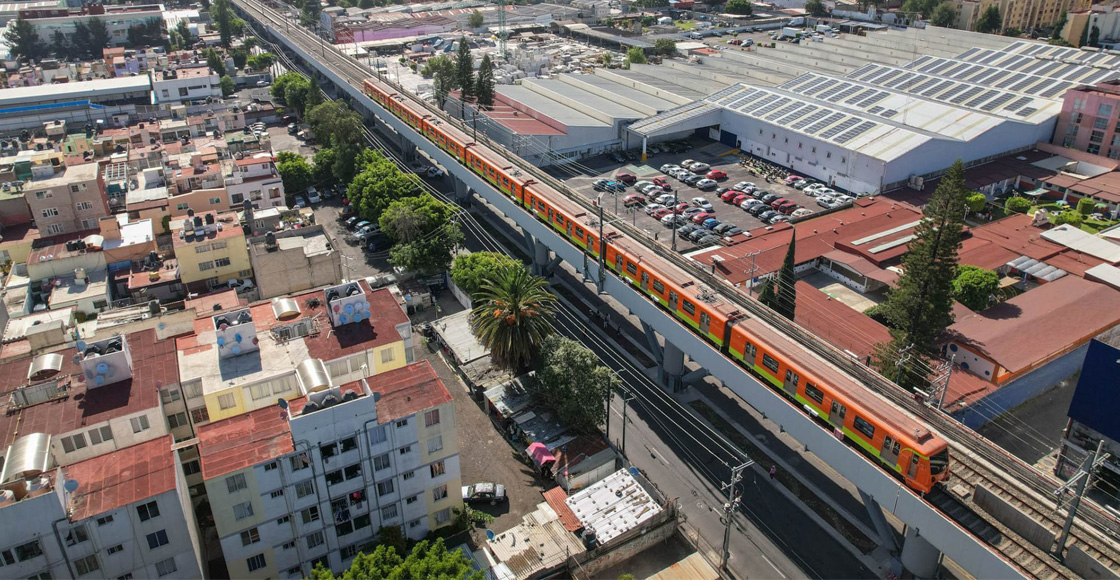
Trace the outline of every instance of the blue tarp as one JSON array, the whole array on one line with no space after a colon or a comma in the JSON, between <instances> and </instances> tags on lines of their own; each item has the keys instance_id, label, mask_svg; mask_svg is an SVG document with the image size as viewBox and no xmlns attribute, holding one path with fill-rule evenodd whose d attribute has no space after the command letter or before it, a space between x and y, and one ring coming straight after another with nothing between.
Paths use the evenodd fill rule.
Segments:
<instances>
[{"instance_id":1,"label":"blue tarp","mask_svg":"<svg viewBox=\"0 0 1120 580\"><path fill-rule=\"evenodd\" d=\"M1120 421L1117 417L1117 413L1120 408L1120 350L1100 341L1092 340L1087 351L1082 370L1068 413L1069 417L1093 429L1114 440L1120 440Z\"/></svg>"}]
</instances>

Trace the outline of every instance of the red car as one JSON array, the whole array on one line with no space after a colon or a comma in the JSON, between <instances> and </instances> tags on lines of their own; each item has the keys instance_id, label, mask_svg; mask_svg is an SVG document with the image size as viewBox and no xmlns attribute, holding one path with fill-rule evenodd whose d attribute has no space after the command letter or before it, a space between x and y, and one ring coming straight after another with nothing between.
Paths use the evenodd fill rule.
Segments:
<instances>
[{"instance_id":1,"label":"red car","mask_svg":"<svg viewBox=\"0 0 1120 580\"><path fill-rule=\"evenodd\" d=\"M708 219L715 217L714 213L706 212L699 212L691 217L691 221L696 224L701 224Z\"/></svg>"},{"instance_id":2,"label":"red car","mask_svg":"<svg viewBox=\"0 0 1120 580\"><path fill-rule=\"evenodd\" d=\"M721 200L725 202L731 203L734 198L744 193L736 190L729 190L720 195Z\"/></svg>"},{"instance_id":3,"label":"red car","mask_svg":"<svg viewBox=\"0 0 1120 580\"><path fill-rule=\"evenodd\" d=\"M745 200L752 199L748 194L744 193L739 193L732 202L733 205L740 206Z\"/></svg>"},{"instance_id":4,"label":"red car","mask_svg":"<svg viewBox=\"0 0 1120 580\"><path fill-rule=\"evenodd\" d=\"M774 208L781 213L789 215L791 213L799 207L798 204L790 200L785 201Z\"/></svg>"},{"instance_id":5,"label":"red car","mask_svg":"<svg viewBox=\"0 0 1120 580\"><path fill-rule=\"evenodd\" d=\"M679 214L690 208L691 206L690 204L686 202L682 202L677 205L676 208L677 213Z\"/></svg>"},{"instance_id":6,"label":"red car","mask_svg":"<svg viewBox=\"0 0 1120 580\"><path fill-rule=\"evenodd\" d=\"M662 208L653 212L650 216L656 219L660 219L665 216L673 213L671 209L666 208Z\"/></svg>"},{"instance_id":7,"label":"red car","mask_svg":"<svg viewBox=\"0 0 1120 580\"><path fill-rule=\"evenodd\" d=\"M781 205L789 201L786 198L780 197L772 200L768 205L773 209L777 209Z\"/></svg>"},{"instance_id":8,"label":"red car","mask_svg":"<svg viewBox=\"0 0 1120 580\"><path fill-rule=\"evenodd\" d=\"M625 207L645 205L646 201L644 196L640 194L629 194L623 198L623 203Z\"/></svg>"},{"instance_id":9,"label":"red car","mask_svg":"<svg viewBox=\"0 0 1120 580\"><path fill-rule=\"evenodd\" d=\"M615 176L615 180L628 184L634 183L636 181L636 177L634 174L626 173L620 173Z\"/></svg>"},{"instance_id":10,"label":"red car","mask_svg":"<svg viewBox=\"0 0 1120 580\"><path fill-rule=\"evenodd\" d=\"M708 179L717 180L722 180L727 178L727 175L724 171L716 169L717 170L712 170L707 173L706 176Z\"/></svg>"},{"instance_id":11,"label":"red car","mask_svg":"<svg viewBox=\"0 0 1120 580\"><path fill-rule=\"evenodd\" d=\"M657 185L667 192L672 192L672 187L670 183L664 178L660 177L656 177L651 181L656 185Z\"/></svg>"}]
</instances>

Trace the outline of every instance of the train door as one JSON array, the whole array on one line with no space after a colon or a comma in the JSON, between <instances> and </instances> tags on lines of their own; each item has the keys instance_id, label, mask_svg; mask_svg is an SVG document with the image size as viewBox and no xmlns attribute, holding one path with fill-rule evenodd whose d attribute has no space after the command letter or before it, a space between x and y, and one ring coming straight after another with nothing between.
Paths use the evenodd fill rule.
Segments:
<instances>
[{"instance_id":1,"label":"train door","mask_svg":"<svg viewBox=\"0 0 1120 580\"><path fill-rule=\"evenodd\" d=\"M699 325L699 331L706 334L709 332L709 328L711 323L711 319L709 314L705 311L701 311Z\"/></svg>"},{"instance_id":2,"label":"train door","mask_svg":"<svg viewBox=\"0 0 1120 580\"><path fill-rule=\"evenodd\" d=\"M889 435L886 435L882 446L880 450L880 456L881 460L889 465L895 465L897 462L900 449L900 444Z\"/></svg>"},{"instance_id":3,"label":"train door","mask_svg":"<svg viewBox=\"0 0 1120 580\"><path fill-rule=\"evenodd\" d=\"M678 306L679 298L676 292L671 290L669 293L669 305L673 311L678 311Z\"/></svg>"},{"instance_id":4,"label":"train door","mask_svg":"<svg viewBox=\"0 0 1120 580\"><path fill-rule=\"evenodd\" d=\"M917 477L918 471L919 461L919 457L916 452L912 452L912 457L907 475L908 478L913 479Z\"/></svg>"},{"instance_id":5,"label":"train door","mask_svg":"<svg viewBox=\"0 0 1120 580\"><path fill-rule=\"evenodd\" d=\"M784 388L790 396L796 397L799 380L799 375L791 370L787 369L783 386Z\"/></svg>"},{"instance_id":6,"label":"train door","mask_svg":"<svg viewBox=\"0 0 1120 580\"><path fill-rule=\"evenodd\" d=\"M646 271L642 270L640 278L640 287L644 290L649 291L649 284L650 280L649 275Z\"/></svg>"},{"instance_id":7,"label":"train door","mask_svg":"<svg viewBox=\"0 0 1120 580\"><path fill-rule=\"evenodd\" d=\"M572 237L572 222L570 221L566 221L565 226L565 230L568 238L571 239Z\"/></svg>"},{"instance_id":8,"label":"train door","mask_svg":"<svg viewBox=\"0 0 1120 580\"><path fill-rule=\"evenodd\" d=\"M829 417L829 422L837 427L843 427L846 410L845 406L833 400L831 406Z\"/></svg>"}]
</instances>

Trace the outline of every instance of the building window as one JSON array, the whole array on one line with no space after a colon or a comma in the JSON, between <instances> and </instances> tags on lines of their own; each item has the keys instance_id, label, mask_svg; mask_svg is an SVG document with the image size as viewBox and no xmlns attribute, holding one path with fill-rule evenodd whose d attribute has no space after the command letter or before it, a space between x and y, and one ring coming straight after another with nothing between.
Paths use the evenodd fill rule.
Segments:
<instances>
[{"instance_id":1,"label":"building window","mask_svg":"<svg viewBox=\"0 0 1120 580\"><path fill-rule=\"evenodd\" d=\"M234 493L247 488L247 484L245 476L243 473L238 473L226 478L227 488L228 493Z\"/></svg>"},{"instance_id":2,"label":"building window","mask_svg":"<svg viewBox=\"0 0 1120 580\"><path fill-rule=\"evenodd\" d=\"M187 418L186 413L181 412L172 415L168 415L167 418L169 426L172 429L188 426Z\"/></svg>"},{"instance_id":3,"label":"building window","mask_svg":"<svg viewBox=\"0 0 1120 580\"><path fill-rule=\"evenodd\" d=\"M241 520L253 515L253 508L251 502L244 502L234 506L234 514L236 520Z\"/></svg>"},{"instance_id":4,"label":"building window","mask_svg":"<svg viewBox=\"0 0 1120 580\"><path fill-rule=\"evenodd\" d=\"M282 547L283 550L288 550L293 549L297 546L295 541L290 541L283 544Z\"/></svg>"},{"instance_id":5,"label":"building window","mask_svg":"<svg viewBox=\"0 0 1120 580\"><path fill-rule=\"evenodd\" d=\"M17 559L22 562L35 558L43 554L41 547L38 540L36 540L17 546L14 550Z\"/></svg>"},{"instance_id":6,"label":"building window","mask_svg":"<svg viewBox=\"0 0 1120 580\"><path fill-rule=\"evenodd\" d=\"M320 517L319 510L317 506L312 506L301 511L301 519L303 524L308 524L315 521L318 521Z\"/></svg>"},{"instance_id":7,"label":"building window","mask_svg":"<svg viewBox=\"0 0 1120 580\"><path fill-rule=\"evenodd\" d=\"M1091 132L1090 142L1097 143L1102 143L1104 138L1104 132L1095 130Z\"/></svg>"},{"instance_id":8,"label":"building window","mask_svg":"<svg viewBox=\"0 0 1120 580\"><path fill-rule=\"evenodd\" d=\"M392 479L382 482L378 483L377 486L378 496L380 497L388 495L394 492L394 483Z\"/></svg>"},{"instance_id":9,"label":"building window","mask_svg":"<svg viewBox=\"0 0 1120 580\"><path fill-rule=\"evenodd\" d=\"M260 541L259 530L255 527L248 530L243 531L240 535L243 546L248 546L255 543Z\"/></svg>"},{"instance_id":10,"label":"building window","mask_svg":"<svg viewBox=\"0 0 1120 580\"><path fill-rule=\"evenodd\" d=\"M84 526L80 525L70 530L66 537L66 542L68 546L72 546L83 543L89 539L88 535Z\"/></svg>"},{"instance_id":11,"label":"building window","mask_svg":"<svg viewBox=\"0 0 1120 580\"><path fill-rule=\"evenodd\" d=\"M111 555L119 552L123 551L123 545L119 544L118 545L112 546L107 549L107 554Z\"/></svg>"},{"instance_id":12,"label":"building window","mask_svg":"<svg viewBox=\"0 0 1120 580\"><path fill-rule=\"evenodd\" d=\"M64 452L69 453L86 447L87 445L84 437L81 433L68 437L61 438L62 445Z\"/></svg>"},{"instance_id":13,"label":"building window","mask_svg":"<svg viewBox=\"0 0 1120 580\"><path fill-rule=\"evenodd\" d=\"M228 258L219 258L215 260L215 267L219 268L223 267L227 267L231 264L231 260Z\"/></svg>"},{"instance_id":14,"label":"building window","mask_svg":"<svg viewBox=\"0 0 1120 580\"><path fill-rule=\"evenodd\" d=\"M312 480L305 480L297 483L295 487L296 489L297 498L301 498L305 497L314 493L314 486Z\"/></svg>"},{"instance_id":15,"label":"building window","mask_svg":"<svg viewBox=\"0 0 1120 580\"><path fill-rule=\"evenodd\" d=\"M374 458L374 467L375 471L380 471L389 468L391 464L389 454L383 454Z\"/></svg>"},{"instance_id":16,"label":"building window","mask_svg":"<svg viewBox=\"0 0 1120 580\"><path fill-rule=\"evenodd\" d=\"M450 508L446 508L435 513L435 518L437 525L442 525L448 523L450 520Z\"/></svg>"},{"instance_id":17,"label":"building window","mask_svg":"<svg viewBox=\"0 0 1120 580\"><path fill-rule=\"evenodd\" d=\"M93 209L93 204L87 201L84 201L76 203L76 209L79 211L87 211Z\"/></svg>"},{"instance_id":18,"label":"building window","mask_svg":"<svg viewBox=\"0 0 1120 580\"><path fill-rule=\"evenodd\" d=\"M345 453L357 449L357 441L356 437L351 437L344 439L340 440L339 443L340 452Z\"/></svg>"},{"instance_id":19,"label":"building window","mask_svg":"<svg viewBox=\"0 0 1120 580\"><path fill-rule=\"evenodd\" d=\"M169 558L169 559L156 563L156 567L157 575L161 577L171 574L177 571L177 567L174 558Z\"/></svg>"},{"instance_id":20,"label":"building window","mask_svg":"<svg viewBox=\"0 0 1120 580\"><path fill-rule=\"evenodd\" d=\"M1099 154L1101 146L1098 144L1089 144L1086 150L1087 152L1094 155Z\"/></svg>"},{"instance_id":21,"label":"building window","mask_svg":"<svg viewBox=\"0 0 1120 580\"><path fill-rule=\"evenodd\" d=\"M432 478L441 476L445 474L445 466L444 461L441 461L430 464L430 474Z\"/></svg>"},{"instance_id":22,"label":"building window","mask_svg":"<svg viewBox=\"0 0 1120 580\"><path fill-rule=\"evenodd\" d=\"M432 489L433 497L433 501L439 501L447 497L447 485L445 484Z\"/></svg>"},{"instance_id":23,"label":"building window","mask_svg":"<svg viewBox=\"0 0 1120 580\"><path fill-rule=\"evenodd\" d=\"M382 525L384 526L386 521L394 519L398 517L398 512L396 504L390 504L390 505L383 507L381 511L381 515Z\"/></svg>"},{"instance_id":24,"label":"building window","mask_svg":"<svg viewBox=\"0 0 1120 580\"><path fill-rule=\"evenodd\" d=\"M151 534L147 534L146 538L150 549L155 549L169 543L169 539L165 530L160 530Z\"/></svg>"},{"instance_id":25,"label":"building window","mask_svg":"<svg viewBox=\"0 0 1120 580\"><path fill-rule=\"evenodd\" d=\"M418 500L418 495L408 497L405 501L406 505L410 505L416 503Z\"/></svg>"},{"instance_id":26,"label":"building window","mask_svg":"<svg viewBox=\"0 0 1120 580\"><path fill-rule=\"evenodd\" d=\"M425 427L431 427L440 424L440 418L439 409L432 409L434 410L427 411L424 416L425 418Z\"/></svg>"},{"instance_id":27,"label":"building window","mask_svg":"<svg viewBox=\"0 0 1120 580\"><path fill-rule=\"evenodd\" d=\"M387 363L392 362L395 358L395 354L392 347L388 347L381 350L381 363Z\"/></svg>"},{"instance_id":28,"label":"building window","mask_svg":"<svg viewBox=\"0 0 1120 580\"><path fill-rule=\"evenodd\" d=\"M160 391L162 402L165 404L169 404L176 401L180 400L181 396L178 389L170 388L172 389L164 389Z\"/></svg>"},{"instance_id":29,"label":"building window","mask_svg":"<svg viewBox=\"0 0 1120 580\"><path fill-rule=\"evenodd\" d=\"M301 470L309 467L309 461L306 455L302 453L300 454L289 458L290 467L293 472Z\"/></svg>"},{"instance_id":30,"label":"building window","mask_svg":"<svg viewBox=\"0 0 1120 580\"><path fill-rule=\"evenodd\" d=\"M76 572L78 576L86 575L98 570L100 567L95 555L91 555L86 557L79 559L74 562Z\"/></svg>"},{"instance_id":31,"label":"building window","mask_svg":"<svg viewBox=\"0 0 1120 580\"><path fill-rule=\"evenodd\" d=\"M325 476L326 484L329 486L335 485L344 482L343 472L339 469L326 473Z\"/></svg>"},{"instance_id":32,"label":"building window","mask_svg":"<svg viewBox=\"0 0 1120 580\"><path fill-rule=\"evenodd\" d=\"M309 550L319 546L325 543L325 536L322 530L313 533L307 536L306 539L307 547Z\"/></svg>"},{"instance_id":33,"label":"building window","mask_svg":"<svg viewBox=\"0 0 1120 580\"><path fill-rule=\"evenodd\" d=\"M196 424L201 424L209 422L209 418L208 411L206 407L202 407L197 409L193 409L190 411L191 417L192 422Z\"/></svg>"},{"instance_id":34,"label":"building window","mask_svg":"<svg viewBox=\"0 0 1120 580\"><path fill-rule=\"evenodd\" d=\"M346 560L353 557L357 554L358 550L357 545L352 545L344 547L340 550L340 556L342 560Z\"/></svg>"},{"instance_id":35,"label":"building window","mask_svg":"<svg viewBox=\"0 0 1120 580\"><path fill-rule=\"evenodd\" d=\"M1078 125L1072 123L1067 126L1066 135L1070 137L1076 137L1079 131L1079 125Z\"/></svg>"},{"instance_id":36,"label":"building window","mask_svg":"<svg viewBox=\"0 0 1120 580\"><path fill-rule=\"evenodd\" d=\"M1093 125L1094 129L1105 130L1108 125L1108 119L1104 117L1098 117L1094 119L1094 123Z\"/></svg>"},{"instance_id":37,"label":"building window","mask_svg":"<svg viewBox=\"0 0 1120 580\"><path fill-rule=\"evenodd\" d=\"M406 455L411 452L411 446L405 446L401 448L400 447L399 454L402 455Z\"/></svg>"},{"instance_id":38,"label":"building window","mask_svg":"<svg viewBox=\"0 0 1120 580\"><path fill-rule=\"evenodd\" d=\"M200 473L200 462L197 460L193 460L187 462L183 464L184 475L188 476Z\"/></svg>"},{"instance_id":39,"label":"building window","mask_svg":"<svg viewBox=\"0 0 1120 580\"><path fill-rule=\"evenodd\" d=\"M429 454L435 453L443 449L442 436L438 435L428 439L427 444Z\"/></svg>"},{"instance_id":40,"label":"building window","mask_svg":"<svg viewBox=\"0 0 1120 580\"><path fill-rule=\"evenodd\" d=\"M45 218L52 217L56 217L59 215L59 211L55 208L45 208L41 210L41 217Z\"/></svg>"},{"instance_id":41,"label":"building window","mask_svg":"<svg viewBox=\"0 0 1120 580\"><path fill-rule=\"evenodd\" d=\"M111 515L107 515L102 517L97 518L96 522L99 526L103 526L113 522L115 518Z\"/></svg>"},{"instance_id":42,"label":"building window","mask_svg":"<svg viewBox=\"0 0 1120 580\"><path fill-rule=\"evenodd\" d=\"M385 426L378 426L369 432L370 444L375 445L386 442L387 440L387 435Z\"/></svg>"},{"instance_id":43,"label":"building window","mask_svg":"<svg viewBox=\"0 0 1120 580\"><path fill-rule=\"evenodd\" d=\"M212 205L218 205L222 202L220 198L210 198L208 202Z\"/></svg>"},{"instance_id":44,"label":"building window","mask_svg":"<svg viewBox=\"0 0 1120 580\"><path fill-rule=\"evenodd\" d=\"M410 471L403 474L402 477L405 481L413 479L415 475L415 471Z\"/></svg>"},{"instance_id":45,"label":"building window","mask_svg":"<svg viewBox=\"0 0 1120 580\"><path fill-rule=\"evenodd\" d=\"M141 415L141 416L132 418L130 422L134 433L139 433L150 428L148 419L146 415Z\"/></svg>"},{"instance_id":46,"label":"building window","mask_svg":"<svg viewBox=\"0 0 1120 580\"><path fill-rule=\"evenodd\" d=\"M160 514L156 500L136 507L140 521L145 521L159 516Z\"/></svg>"},{"instance_id":47,"label":"building window","mask_svg":"<svg viewBox=\"0 0 1120 580\"><path fill-rule=\"evenodd\" d=\"M235 399L233 393L226 393L228 394L223 394L218 397L219 406L221 410L226 410L235 407Z\"/></svg>"},{"instance_id":48,"label":"building window","mask_svg":"<svg viewBox=\"0 0 1120 580\"><path fill-rule=\"evenodd\" d=\"M270 497L274 499L281 497L283 497L285 491L281 488L270 492Z\"/></svg>"},{"instance_id":49,"label":"building window","mask_svg":"<svg viewBox=\"0 0 1120 580\"><path fill-rule=\"evenodd\" d=\"M1111 116L1113 112L1113 105L1105 103L1099 104L1097 113L1098 117L1104 117L1106 118Z\"/></svg>"},{"instance_id":50,"label":"building window","mask_svg":"<svg viewBox=\"0 0 1120 580\"><path fill-rule=\"evenodd\" d=\"M266 563L264 554L262 553L251 557L246 560L247 565L250 572L258 570L265 567Z\"/></svg>"},{"instance_id":51,"label":"building window","mask_svg":"<svg viewBox=\"0 0 1120 580\"><path fill-rule=\"evenodd\" d=\"M46 229L47 233L52 235L61 234L64 229L62 224L49 224Z\"/></svg>"},{"instance_id":52,"label":"building window","mask_svg":"<svg viewBox=\"0 0 1120 580\"><path fill-rule=\"evenodd\" d=\"M407 426L408 424L408 419L406 418L407 419L403 419L396 421L395 426L398 428L403 428Z\"/></svg>"},{"instance_id":53,"label":"building window","mask_svg":"<svg viewBox=\"0 0 1120 580\"><path fill-rule=\"evenodd\" d=\"M206 261L204 262L200 262L198 266L200 271L205 271L210 270L214 268L214 261Z\"/></svg>"}]
</instances>

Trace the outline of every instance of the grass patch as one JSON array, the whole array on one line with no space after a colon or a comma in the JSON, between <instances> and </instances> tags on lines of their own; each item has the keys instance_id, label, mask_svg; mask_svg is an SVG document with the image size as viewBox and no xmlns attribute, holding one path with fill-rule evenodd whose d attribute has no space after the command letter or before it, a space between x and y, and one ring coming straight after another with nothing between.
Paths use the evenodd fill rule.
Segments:
<instances>
[{"instance_id":1,"label":"grass patch","mask_svg":"<svg viewBox=\"0 0 1120 580\"><path fill-rule=\"evenodd\" d=\"M863 554L869 553L877 547L877 543L870 539L829 504L827 499L819 498L791 474L784 470L778 470L775 479L784 487L856 547ZM741 433L701 400L696 400L688 403L693 409L710 423L723 435L751 457L760 458L766 455Z\"/></svg>"},{"instance_id":2,"label":"grass patch","mask_svg":"<svg viewBox=\"0 0 1120 580\"><path fill-rule=\"evenodd\" d=\"M695 29L697 22L690 20L684 21L678 21L674 23L676 27L684 31L690 31Z\"/></svg>"}]
</instances>

